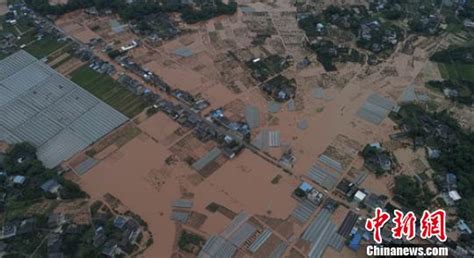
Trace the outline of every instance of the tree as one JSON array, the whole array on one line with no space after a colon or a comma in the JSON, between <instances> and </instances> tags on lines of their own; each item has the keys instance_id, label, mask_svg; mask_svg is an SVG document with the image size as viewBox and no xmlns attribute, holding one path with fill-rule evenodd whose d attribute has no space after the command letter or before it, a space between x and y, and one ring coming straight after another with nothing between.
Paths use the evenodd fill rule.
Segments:
<instances>
[{"instance_id":1,"label":"tree","mask_svg":"<svg viewBox=\"0 0 474 258\"><path fill-rule=\"evenodd\" d=\"M313 36L317 36L323 33L323 32L322 28L320 33L317 29L317 25L318 23L322 23L322 21L321 17L314 15L310 15L306 17L299 20L298 19L298 24L300 28L304 30L306 35L309 37Z\"/></svg>"},{"instance_id":2,"label":"tree","mask_svg":"<svg viewBox=\"0 0 474 258\"><path fill-rule=\"evenodd\" d=\"M424 26L420 19L413 19L408 22L408 24L409 26L412 31L420 33L424 31Z\"/></svg>"},{"instance_id":3,"label":"tree","mask_svg":"<svg viewBox=\"0 0 474 258\"><path fill-rule=\"evenodd\" d=\"M458 240L459 240L459 242L463 243L467 246L471 246L474 245L474 234L461 234Z\"/></svg>"},{"instance_id":4,"label":"tree","mask_svg":"<svg viewBox=\"0 0 474 258\"><path fill-rule=\"evenodd\" d=\"M384 17L389 20L395 20L399 19L403 17L403 13L400 9L392 8L391 9L385 10L383 12Z\"/></svg>"},{"instance_id":5,"label":"tree","mask_svg":"<svg viewBox=\"0 0 474 258\"><path fill-rule=\"evenodd\" d=\"M472 197L470 198L465 198L461 200L458 206L458 213L460 217L465 219L466 221L471 223L474 222L474 198Z\"/></svg>"},{"instance_id":6,"label":"tree","mask_svg":"<svg viewBox=\"0 0 474 258\"><path fill-rule=\"evenodd\" d=\"M364 148L362 152L362 156L365 158L369 158L375 156L373 155L377 155L378 151L378 149L369 145L368 143Z\"/></svg>"},{"instance_id":7,"label":"tree","mask_svg":"<svg viewBox=\"0 0 474 258\"><path fill-rule=\"evenodd\" d=\"M198 247L205 241L201 236L191 233L189 233L183 230L178 242L178 247L186 252L191 253L194 251L193 246L197 246Z\"/></svg>"},{"instance_id":8,"label":"tree","mask_svg":"<svg viewBox=\"0 0 474 258\"><path fill-rule=\"evenodd\" d=\"M87 197L87 194L81 190L80 186L73 182L68 180L61 180L61 184L62 186L60 190L60 197L63 199L74 199L83 198Z\"/></svg>"},{"instance_id":9,"label":"tree","mask_svg":"<svg viewBox=\"0 0 474 258\"><path fill-rule=\"evenodd\" d=\"M30 184L22 189L21 201L22 200L35 200L41 198L43 195L42 190L37 186L39 185L32 185Z\"/></svg>"},{"instance_id":10,"label":"tree","mask_svg":"<svg viewBox=\"0 0 474 258\"><path fill-rule=\"evenodd\" d=\"M18 166L24 163L29 160L33 160L36 159L36 148L32 145L30 143L24 142L22 143L16 144L11 147L7 152L6 157L5 155L4 166L5 170L8 172L12 171L16 169L19 169L24 170L21 168L16 168L16 166Z\"/></svg>"},{"instance_id":11,"label":"tree","mask_svg":"<svg viewBox=\"0 0 474 258\"><path fill-rule=\"evenodd\" d=\"M109 53L108 51L108 56L112 59L114 59L122 54L121 51L115 49L115 50L110 51Z\"/></svg>"},{"instance_id":12,"label":"tree","mask_svg":"<svg viewBox=\"0 0 474 258\"><path fill-rule=\"evenodd\" d=\"M433 61L443 63L448 63L457 62L469 64L474 64L474 47L470 46L464 46L462 47L451 47L447 49L439 51L434 54L430 57L430 60Z\"/></svg>"},{"instance_id":13,"label":"tree","mask_svg":"<svg viewBox=\"0 0 474 258\"><path fill-rule=\"evenodd\" d=\"M417 183L411 176L405 175L400 175L402 176L397 176L395 179L395 186L394 190L395 194L399 195L403 197L407 197L407 199L411 199L408 197L418 196L421 192L421 190Z\"/></svg>"},{"instance_id":14,"label":"tree","mask_svg":"<svg viewBox=\"0 0 474 258\"><path fill-rule=\"evenodd\" d=\"M394 189L395 199L400 202L400 204L414 210L415 212L420 213L425 209L429 207L430 202L433 197L431 193L427 187L421 186L419 184L413 177L406 175L403 175L395 177L395 185Z\"/></svg>"},{"instance_id":15,"label":"tree","mask_svg":"<svg viewBox=\"0 0 474 258\"><path fill-rule=\"evenodd\" d=\"M302 198L306 197L307 193L306 195L306 192L299 188L297 188L294 190L294 194L298 197Z\"/></svg>"}]
</instances>

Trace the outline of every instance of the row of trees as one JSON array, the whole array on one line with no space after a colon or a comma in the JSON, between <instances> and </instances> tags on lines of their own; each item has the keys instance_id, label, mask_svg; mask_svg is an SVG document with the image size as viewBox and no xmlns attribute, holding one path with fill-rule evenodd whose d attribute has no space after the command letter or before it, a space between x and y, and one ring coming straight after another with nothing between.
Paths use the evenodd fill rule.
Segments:
<instances>
[{"instance_id":1,"label":"row of trees","mask_svg":"<svg viewBox=\"0 0 474 258\"><path fill-rule=\"evenodd\" d=\"M135 1L128 5L125 0L69 0L66 4L50 5L48 0L26 0L26 3L34 10L44 15L61 15L73 11L81 9L95 7L98 11L108 9L120 15L123 20L129 20L140 19L150 14L157 13L163 11L158 2L141 0Z\"/></svg>"},{"instance_id":2,"label":"row of trees","mask_svg":"<svg viewBox=\"0 0 474 258\"><path fill-rule=\"evenodd\" d=\"M394 199L404 206L413 210L417 213L420 214L426 209L430 206L432 198L434 197L433 193L424 185L420 185L413 177L406 175L403 175L395 177L395 186L393 190L395 195Z\"/></svg>"},{"instance_id":3,"label":"row of trees","mask_svg":"<svg viewBox=\"0 0 474 258\"><path fill-rule=\"evenodd\" d=\"M48 0L26 0L26 3L34 10L44 15L61 15L75 10L94 7L98 10L108 9L119 14L124 21L135 20L139 22L149 15L161 12L180 12L184 21L190 23L194 23L212 18L221 15L227 15L234 14L237 9L237 3L232 1L228 4L224 4L221 0L213 0L215 4L197 8L176 4L162 4L157 1L138 0L133 2L134 3L127 4L125 0L69 0L66 4L52 5L49 4Z\"/></svg>"},{"instance_id":4,"label":"row of trees","mask_svg":"<svg viewBox=\"0 0 474 258\"><path fill-rule=\"evenodd\" d=\"M436 52L435 54L431 56L430 60L433 61L441 63L457 63L474 64L474 47L472 46L463 46L461 47L451 47L447 49Z\"/></svg>"},{"instance_id":5,"label":"row of trees","mask_svg":"<svg viewBox=\"0 0 474 258\"><path fill-rule=\"evenodd\" d=\"M26 0L27 5L31 7L34 10L44 15L61 15L71 11L77 10L77 9L93 7L94 5L94 0L70 0L67 4L51 5L49 4L48 0Z\"/></svg>"},{"instance_id":6,"label":"row of trees","mask_svg":"<svg viewBox=\"0 0 474 258\"><path fill-rule=\"evenodd\" d=\"M215 1L215 7L206 7L199 10L195 10L195 9L191 7L187 7L180 10L182 16L181 16L184 21L188 23L195 23L213 18L222 15L231 15L235 13L237 9L237 2L230 2L228 5L219 0Z\"/></svg>"}]
</instances>

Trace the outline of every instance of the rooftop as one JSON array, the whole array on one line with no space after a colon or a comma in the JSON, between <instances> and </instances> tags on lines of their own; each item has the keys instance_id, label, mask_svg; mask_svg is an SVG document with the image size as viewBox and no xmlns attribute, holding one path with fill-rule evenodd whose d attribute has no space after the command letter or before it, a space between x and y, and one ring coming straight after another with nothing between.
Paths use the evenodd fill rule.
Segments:
<instances>
[{"instance_id":1,"label":"rooftop","mask_svg":"<svg viewBox=\"0 0 474 258\"><path fill-rule=\"evenodd\" d=\"M54 191L60 186L58 182L54 179L50 179L41 185L41 189L46 192L52 192Z\"/></svg>"},{"instance_id":2,"label":"rooftop","mask_svg":"<svg viewBox=\"0 0 474 258\"><path fill-rule=\"evenodd\" d=\"M14 176L13 179L13 183L18 184L23 184L25 182L26 178L26 177L18 175L16 176Z\"/></svg>"}]
</instances>

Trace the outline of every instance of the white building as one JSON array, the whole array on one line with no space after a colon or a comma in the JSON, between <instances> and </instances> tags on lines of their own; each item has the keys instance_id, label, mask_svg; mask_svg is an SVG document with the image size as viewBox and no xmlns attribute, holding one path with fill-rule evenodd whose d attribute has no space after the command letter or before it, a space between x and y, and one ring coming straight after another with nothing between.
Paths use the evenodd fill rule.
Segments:
<instances>
[{"instance_id":1,"label":"white building","mask_svg":"<svg viewBox=\"0 0 474 258\"><path fill-rule=\"evenodd\" d=\"M366 197L367 195L368 194L360 190L358 190L354 196L354 201L358 202L362 202Z\"/></svg>"}]
</instances>

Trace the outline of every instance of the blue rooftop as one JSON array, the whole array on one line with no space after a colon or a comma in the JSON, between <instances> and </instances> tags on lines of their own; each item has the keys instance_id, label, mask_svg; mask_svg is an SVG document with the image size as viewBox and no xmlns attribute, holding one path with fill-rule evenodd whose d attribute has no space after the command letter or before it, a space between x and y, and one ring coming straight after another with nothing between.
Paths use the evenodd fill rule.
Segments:
<instances>
[{"instance_id":1,"label":"blue rooftop","mask_svg":"<svg viewBox=\"0 0 474 258\"><path fill-rule=\"evenodd\" d=\"M451 173L449 173L446 175L447 181L448 183L453 184L457 182L457 178L455 174Z\"/></svg>"},{"instance_id":2,"label":"blue rooftop","mask_svg":"<svg viewBox=\"0 0 474 258\"><path fill-rule=\"evenodd\" d=\"M210 113L212 117L217 118L222 117L224 116L223 111L220 107L219 109L212 110Z\"/></svg>"},{"instance_id":3,"label":"blue rooftop","mask_svg":"<svg viewBox=\"0 0 474 258\"><path fill-rule=\"evenodd\" d=\"M46 192L50 191L59 186L59 183L54 179L50 179L41 185L41 189Z\"/></svg>"},{"instance_id":4,"label":"blue rooftop","mask_svg":"<svg viewBox=\"0 0 474 258\"><path fill-rule=\"evenodd\" d=\"M310 184L306 182L302 182L299 186L298 188L304 191L304 192L308 192L312 190L313 188Z\"/></svg>"},{"instance_id":5,"label":"blue rooftop","mask_svg":"<svg viewBox=\"0 0 474 258\"><path fill-rule=\"evenodd\" d=\"M113 224L114 226L119 229L122 229L125 225L127 223L128 219L122 216L118 216L114 219Z\"/></svg>"},{"instance_id":6,"label":"blue rooftop","mask_svg":"<svg viewBox=\"0 0 474 258\"><path fill-rule=\"evenodd\" d=\"M349 248L354 251L358 251L360 248L360 243L362 239L362 235L358 233L356 233L349 244Z\"/></svg>"}]
</instances>

